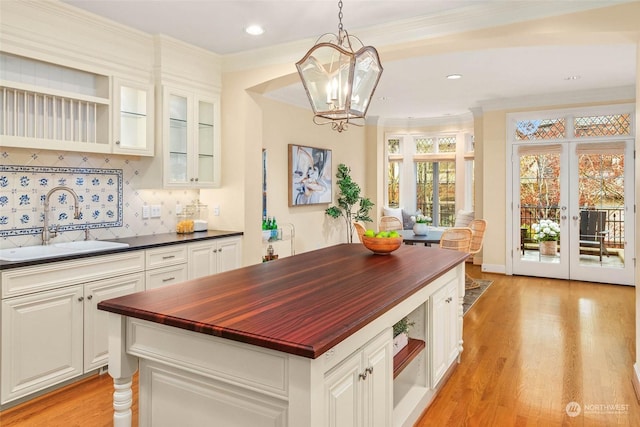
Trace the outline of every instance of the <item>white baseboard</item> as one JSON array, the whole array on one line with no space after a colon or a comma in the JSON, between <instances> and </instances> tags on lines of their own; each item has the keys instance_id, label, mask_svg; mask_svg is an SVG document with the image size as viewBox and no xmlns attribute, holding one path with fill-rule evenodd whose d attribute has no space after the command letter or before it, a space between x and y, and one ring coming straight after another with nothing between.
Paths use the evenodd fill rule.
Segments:
<instances>
[{"instance_id":1,"label":"white baseboard","mask_svg":"<svg viewBox=\"0 0 640 427\"><path fill-rule=\"evenodd\" d=\"M504 265L488 264L482 264L482 269L481 267L482 272L491 273L495 273L504 274L506 273L506 269Z\"/></svg>"}]
</instances>

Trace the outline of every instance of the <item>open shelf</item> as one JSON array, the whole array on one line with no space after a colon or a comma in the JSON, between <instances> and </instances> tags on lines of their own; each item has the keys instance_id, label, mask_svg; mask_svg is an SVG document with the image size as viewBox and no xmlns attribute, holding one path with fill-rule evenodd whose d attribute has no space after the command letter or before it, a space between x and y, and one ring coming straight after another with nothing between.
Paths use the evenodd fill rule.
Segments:
<instances>
[{"instance_id":1,"label":"open shelf","mask_svg":"<svg viewBox=\"0 0 640 427\"><path fill-rule=\"evenodd\" d=\"M393 378L395 379L402 371L425 347L425 341L409 338L408 345L401 350L394 356L393 361Z\"/></svg>"}]
</instances>

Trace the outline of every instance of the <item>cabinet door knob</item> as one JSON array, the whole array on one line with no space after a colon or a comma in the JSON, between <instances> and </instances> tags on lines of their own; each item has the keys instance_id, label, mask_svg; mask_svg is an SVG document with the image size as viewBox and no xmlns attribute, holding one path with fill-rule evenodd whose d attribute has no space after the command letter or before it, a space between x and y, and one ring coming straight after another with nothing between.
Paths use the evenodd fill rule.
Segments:
<instances>
[{"instance_id":1,"label":"cabinet door knob","mask_svg":"<svg viewBox=\"0 0 640 427\"><path fill-rule=\"evenodd\" d=\"M452 297L448 297L445 301L446 303L450 303L452 301Z\"/></svg>"},{"instance_id":2,"label":"cabinet door knob","mask_svg":"<svg viewBox=\"0 0 640 427\"><path fill-rule=\"evenodd\" d=\"M92 297L94 296L91 295L87 296L88 301L89 300L92 300Z\"/></svg>"},{"instance_id":3,"label":"cabinet door knob","mask_svg":"<svg viewBox=\"0 0 640 427\"><path fill-rule=\"evenodd\" d=\"M371 374L373 373L373 366L367 368L366 367L365 372L369 372L367 373Z\"/></svg>"},{"instance_id":4,"label":"cabinet door knob","mask_svg":"<svg viewBox=\"0 0 640 427\"><path fill-rule=\"evenodd\" d=\"M366 369L364 373L360 373L359 375L359 379L362 380L366 380L368 373L367 375Z\"/></svg>"},{"instance_id":5,"label":"cabinet door knob","mask_svg":"<svg viewBox=\"0 0 640 427\"><path fill-rule=\"evenodd\" d=\"M78 297L78 301L81 302L84 300L84 297Z\"/></svg>"},{"instance_id":6,"label":"cabinet door knob","mask_svg":"<svg viewBox=\"0 0 640 427\"><path fill-rule=\"evenodd\" d=\"M119 145L121 143L120 140L118 140L114 142L116 143L114 144Z\"/></svg>"}]
</instances>

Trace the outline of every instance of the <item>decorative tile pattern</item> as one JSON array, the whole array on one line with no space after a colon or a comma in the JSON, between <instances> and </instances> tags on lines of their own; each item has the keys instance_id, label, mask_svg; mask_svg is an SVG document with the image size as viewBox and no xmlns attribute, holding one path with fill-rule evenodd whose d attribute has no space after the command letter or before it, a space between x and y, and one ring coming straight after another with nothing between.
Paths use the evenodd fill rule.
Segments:
<instances>
[{"instance_id":1,"label":"decorative tile pattern","mask_svg":"<svg viewBox=\"0 0 640 427\"><path fill-rule=\"evenodd\" d=\"M197 189L183 189L141 188L139 176L148 163L136 157L44 150L36 150L2 147L0 152L0 188L0 248L36 245L40 244L42 224L44 188L50 189L60 184L59 178L66 178L64 184L78 191L78 196L82 198L82 220L73 220L73 198L67 191L56 191L51 197L50 224L58 224L65 229L54 238L56 242L83 240L85 225L90 224L89 238L104 240L175 232L176 222L175 208L178 203L184 207L200 197ZM161 218L142 219L142 208L146 205L161 205ZM35 233L19 234L10 234L14 225L23 229L35 229ZM8 167L25 169L23 173L15 171L18 176L9 177ZM89 173L93 171L116 171L116 175L108 173ZM67 219L59 219L60 214L66 214ZM114 178L111 186L108 182L108 178Z\"/></svg>"},{"instance_id":2,"label":"decorative tile pattern","mask_svg":"<svg viewBox=\"0 0 640 427\"><path fill-rule=\"evenodd\" d=\"M44 222L44 207L45 199L49 194L49 225L56 225L58 231L64 231L116 227L123 226L123 170L116 169L0 165L0 203L14 215L0 217L0 236L11 236L41 233ZM77 195L81 218L74 219L74 198L71 191Z\"/></svg>"}]
</instances>

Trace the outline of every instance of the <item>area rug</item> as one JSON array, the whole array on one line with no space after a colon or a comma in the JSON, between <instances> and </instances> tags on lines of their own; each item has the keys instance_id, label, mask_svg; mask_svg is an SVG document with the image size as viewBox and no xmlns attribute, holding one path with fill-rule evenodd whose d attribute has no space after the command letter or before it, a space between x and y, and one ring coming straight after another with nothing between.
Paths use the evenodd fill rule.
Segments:
<instances>
[{"instance_id":1,"label":"area rug","mask_svg":"<svg viewBox=\"0 0 640 427\"><path fill-rule=\"evenodd\" d=\"M467 313L467 312L486 290L493 282L492 280L478 279L474 279L474 281L481 285L477 288L465 291L465 295L463 301L463 315Z\"/></svg>"}]
</instances>

